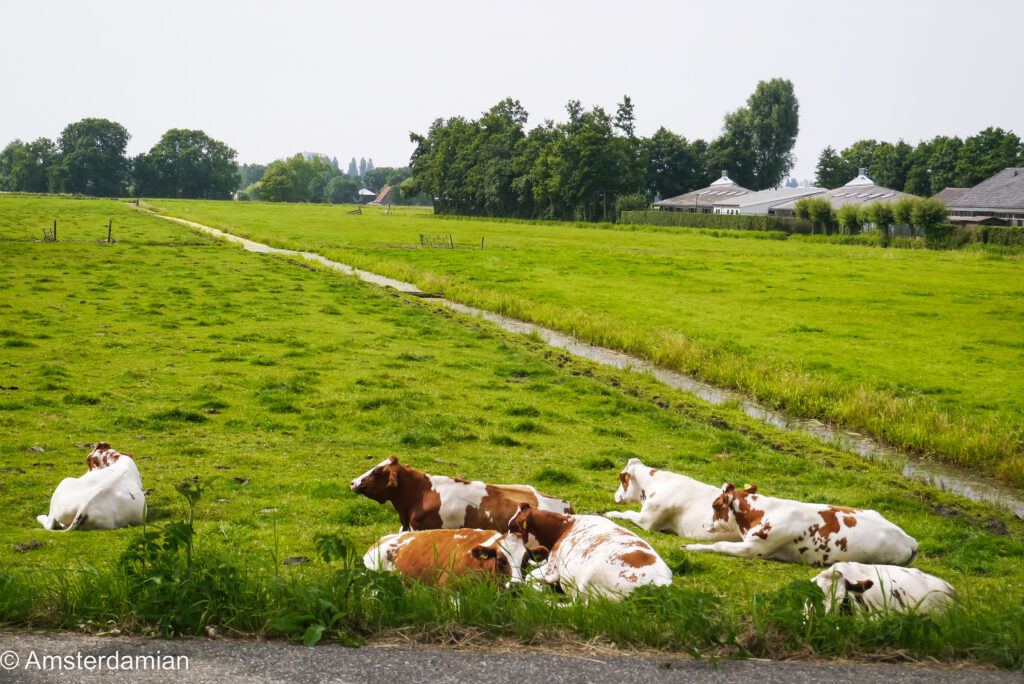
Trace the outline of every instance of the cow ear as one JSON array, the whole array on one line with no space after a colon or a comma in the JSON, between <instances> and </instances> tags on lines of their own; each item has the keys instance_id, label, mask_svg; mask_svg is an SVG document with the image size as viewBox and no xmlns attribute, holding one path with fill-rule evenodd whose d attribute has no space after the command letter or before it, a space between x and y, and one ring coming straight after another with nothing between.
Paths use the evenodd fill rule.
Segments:
<instances>
[{"instance_id":1,"label":"cow ear","mask_svg":"<svg viewBox=\"0 0 1024 684\"><path fill-rule=\"evenodd\" d=\"M531 558L536 562L541 563L548 559L549 555L549 548L542 546L528 547Z\"/></svg>"},{"instance_id":2,"label":"cow ear","mask_svg":"<svg viewBox=\"0 0 1024 684\"><path fill-rule=\"evenodd\" d=\"M518 512L523 512L531 509L533 507L528 503L521 503L518 508Z\"/></svg>"},{"instance_id":3,"label":"cow ear","mask_svg":"<svg viewBox=\"0 0 1024 684\"><path fill-rule=\"evenodd\" d=\"M491 559L496 556L496 550L492 547L482 546L478 546L472 549L471 555L475 558L482 561Z\"/></svg>"},{"instance_id":4,"label":"cow ear","mask_svg":"<svg viewBox=\"0 0 1024 684\"><path fill-rule=\"evenodd\" d=\"M736 489L734 484L730 482L727 482L723 484L722 491L725 492L730 492Z\"/></svg>"},{"instance_id":5,"label":"cow ear","mask_svg":"<svg viewBox=\"0 0 1024 684\"><path fill-rule=\"evenodd\" d=\"M396 455L390 455L389 460L390 464L394 465L398 465L399 463L398 459Z\"/></svg>"},{"instance_id":6,"label":"cow ear","mask_svg":"<svg viewBox=\"0 0 1024 684\"><path fill-rule=\"evenodd\" d=\"M389 472L389 477L388 486L394 488L398 487L398 473L397 469L393 468Z\"/></svg>"},{"instance_id":7,"label":"cow ear","mask_svg":"<svg viewBox=\"0 0 1024 684\"><path fill-rule=\"evenodd\" d=\"M757 484L748 484L744 486L744 491L748 494L755 494L758 490Z\"/></svg>"},{"instance_id":8,"label":"cow ear","mask_svg":"<svg viewBox=\"0 0 1024 684\"><path fill-rule=\"evenodd\" d=\"M845 587L848 592L858 593L862 593L872 587L874 583L873 580L867 579L857 582L851 582L847 579L844 578Z\"/></svg>"}]
</instances>

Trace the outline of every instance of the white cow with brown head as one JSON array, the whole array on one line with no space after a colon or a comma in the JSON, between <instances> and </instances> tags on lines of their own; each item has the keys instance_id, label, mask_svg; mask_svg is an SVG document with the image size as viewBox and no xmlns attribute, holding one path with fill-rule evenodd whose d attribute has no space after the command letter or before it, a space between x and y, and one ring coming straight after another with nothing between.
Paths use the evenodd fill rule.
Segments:
<instances>
[{"instance_id":1,"label":"white cow with brown head","mask_svg":"<svg viewBox=\"0 0 1024 684\"><path fill-rule=\"evenodd\" d=\"M145 501L140 474L131 454L116 452L107 442L99 442L87 458L89 471L79 478L67 477L58 485L51 498L49 514L36 516L45 529L67 531L78 529L84 530L111 529L142 523L145 510Z\"/></svg>"},{"instance_id":2,"label":"white cow with brown head","mask_svg":"<svg viewBox=\"0 0 1024 684\"><path fill-rule=\"evenodd\" d=\"M742 536L742 542L719 541L713 544L691 544L681 547L689 551L722 553L751 559L760 558L822 566L841 561L906 565L911 563L918 553L918 543L900 528L875 511L823 504L809 503L760 495L755 484L738 491L732 483L726 483L713 504L713 518L709 530L714 531L723 528L734 520Z\"/></svg>"},{"instance_id":3,"label":"white cow with brown head","mask_svg":"<svg viewBox=\"0 0 1024 684\"><path fill-rule=\"evenodd\" d=\"M890 565L849 562L839 562L824 570L811 580L821 588L825 595L824 610L829 611L836 605L841 612L891 610L924 613L945 609L958 600L957 592L948 582L917 569Z\"/></svg>"}]
</instances>

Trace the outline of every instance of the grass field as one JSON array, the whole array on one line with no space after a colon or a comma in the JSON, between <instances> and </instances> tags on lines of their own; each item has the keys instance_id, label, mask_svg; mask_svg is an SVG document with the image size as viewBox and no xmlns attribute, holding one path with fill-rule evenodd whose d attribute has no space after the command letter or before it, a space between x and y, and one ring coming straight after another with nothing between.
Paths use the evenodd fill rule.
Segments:
<instances>
[{"instance_id":1,"label":"grass field","mask_svg":"<svg viewBox=\"0 0 1024 684\"><path fill-rule=\"evenodd\" d=\"M1011 667L1024 662L1024 612L991 608L1021 605L1024 589L1024 521L901 478L896 472L759 423L728 407L711 407L648 379L571 359L538 343L306 264L243 252L114 202L0 197L0 238L21 238L58 216L63 243L0 241L0 427L0 621L23 626L105 625L108 619L130 631L153 629L129 584L118 584L121 554L138 538L135 530L63 534L43 531L36 521L60 479L84 473L85 444L105 440L135 455L149 496L149 522L164 526L181 517L184 508L174 485L197 476L206 489L197 506L196 553L217 559L217 568L253 590L230 611L217 604L200 609L196 621L246 633L302 633L319 625L293 607L289 623L269 598L287 590L313 603L338 588L332 567L317 559L316 535L345 534L359 551L399 526L395 511L349 492L348 481L391 453L420 470L489 481L528 483L572 501L579 511L609 511L619 469L630 456L710 482L758 483L766 494L877 509L920 541L917 567L947 578L968 599L966 613L937 622L946 645L910 650L943 658L975 658ZM805 651L810 641L823 653L875 652L903 642L899 634L881 638L878 629L918 634L928 623L852 621L861 636L836 639L832 622L782 639L773 620L792 619L777 598L791 580L806 580L817 571L795 565L684 553L672 535L642 532L676 571L677 597L569 612L540 608L531 613L490 592L475 594L481 613L454 610L436 594L410 595L399 624L413 624L426 639L463 624L531 642L553 626L581 635L670 647L715 649L717 636L704 642L641 636L653 609L682 631L688 614L753 635L747 649L765 656ZM94 224L104 225L113 216L118 244L90 244ZM340 626L323 622L328 634L375 634L382 625ZM993 633L994 646L971 645L979 632ZM314 561L289 567L281 560L302 555Z\"/></svg>"},{"instance_id":2,"label":"grass field","mask_svg":"<svg viewBox=\"0 0 1024 684\"><path fill-rule=\"evenodd\" d=\"M690 232L599 230L568 225L543 225L467 220L441 221L413 209L396 210L386 216L376 207L350 217L343 207L155 200L160 209L277 246L315 250L338 260L415 283L453 299L570 332L589 341L627 351L748 394L799 415L822 418L879 435L893 443L954 462L980 467L1024 486L1024 262L993 254L898 250L751 239L726 239ZM423 232L451 232L460 250L395 248L416 243Z\"/></svg>"}]
</instances>

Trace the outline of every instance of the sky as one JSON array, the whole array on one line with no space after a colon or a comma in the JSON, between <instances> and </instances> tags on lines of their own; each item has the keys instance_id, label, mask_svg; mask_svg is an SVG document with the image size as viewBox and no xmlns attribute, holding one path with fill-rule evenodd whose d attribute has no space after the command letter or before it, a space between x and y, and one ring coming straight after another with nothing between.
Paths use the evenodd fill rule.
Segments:
<instances>
[{"instance_id":1,"label":"sky","mask_svg":"<svg viewBox=\"0 0 1024 684\"><path fill-rule=\"evenodd\" d=\"M1024 20L1023 0L806 2L732 0L728 2L619 1L419 2L354 3L310 0L131 1L0 0L0 147L15 139L58 138L64 126L90 116L122 123L130 133L129 155L148 152L170 128L200 129L237 150L239 163L265 163L308 150L336 157L345 169L350 158L372 158L375 166L406 166L412 149L409 132L425 133L435 118L476 117L506 97L518 100L530 115L527 127L566 119L565 104L572 99L613 112L625 94L633 100L638 135L649 136L662 126L691 140L720 136L724 115L744 105L760 80L791 79L801 109L793 177L812 181L818 157L827 144L839 150L862 138L915 143L941 134L966 137L992 125L1024 135L1024 93L1020 33Z\"/></svg>"}]
</instances>

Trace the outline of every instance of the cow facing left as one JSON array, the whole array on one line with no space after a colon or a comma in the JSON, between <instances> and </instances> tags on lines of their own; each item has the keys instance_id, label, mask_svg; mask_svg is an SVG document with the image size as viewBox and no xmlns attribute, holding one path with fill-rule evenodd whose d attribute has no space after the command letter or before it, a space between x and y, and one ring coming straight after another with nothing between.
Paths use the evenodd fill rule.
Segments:
<instances>
[{"instance_id":1,"label":"cow facing left","mask_svg":"<svg viewBox=\"0 0 1024 684\"><path fill-rule=\"evenodd\" d=\"M142 523L145 511L145 495L142 488L141 476L131 454L117 452L106 442L99 442L87 458L89 470L80 477L65 478L57 487L52 496L48 515L40 515L36 518L46 529L68 531L76 529L83 530L113 529Z\"/></svg>"},{"instance_id":2,"label":"cow facing left","mask_svg":"<svg viewBox=\"0 0 1024 684\"><path fill-rule=\"evenodd\" d=\"M391 503L400 516L401 531L470 528L508 532L508 522L522 504L528 504L538 509L566 514L573 514L573 508L567 501L546 495L527 485L495 485L443 476L430 475L401 464L394 455L350 482L350 490L380 503Z\"/></svg>"}]
</instances>

